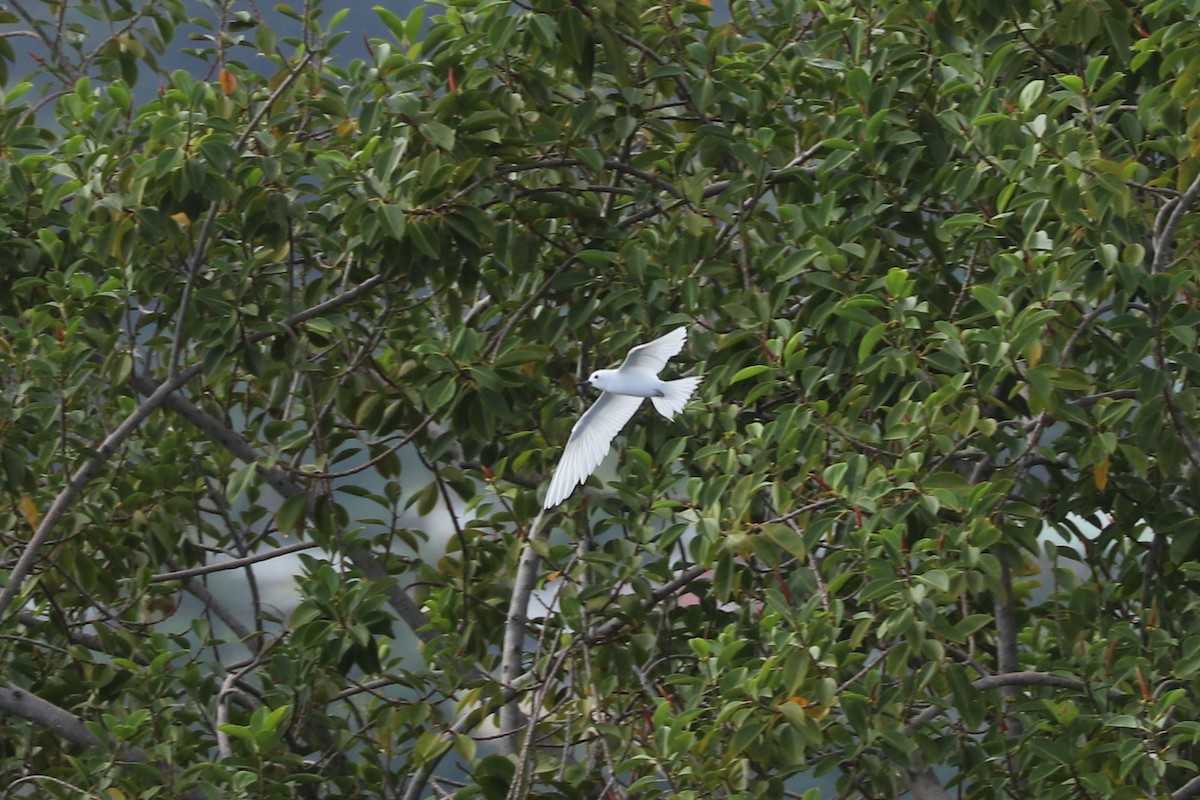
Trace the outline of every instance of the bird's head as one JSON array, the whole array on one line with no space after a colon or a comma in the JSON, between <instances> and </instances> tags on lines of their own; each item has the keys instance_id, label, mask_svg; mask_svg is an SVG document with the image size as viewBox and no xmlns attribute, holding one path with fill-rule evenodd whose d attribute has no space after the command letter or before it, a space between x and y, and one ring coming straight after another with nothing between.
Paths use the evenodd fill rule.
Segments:
<instances>
[{"instance_id":1,"label":"bird's head","mask_svg":"<svg viewBox=\"0 0 1200 800\"><path fill-rule=\"evenodd\" d=\"M612 370L596 370L587 379L581 382L580 386L589 386L604 391L608 390L612 374L616 371Z\"/></svg>"}]
</instances>

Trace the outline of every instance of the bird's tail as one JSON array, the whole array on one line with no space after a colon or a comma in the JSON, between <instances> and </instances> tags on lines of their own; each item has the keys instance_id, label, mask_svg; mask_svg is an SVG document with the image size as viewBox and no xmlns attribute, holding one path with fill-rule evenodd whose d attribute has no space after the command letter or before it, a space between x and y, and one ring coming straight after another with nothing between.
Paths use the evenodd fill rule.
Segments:
<instances>
[{"instance_id":1,"label":"bird's tail","mask_svg":"<svg viewBox=\"0 0 1200 800\"><path fill-rule=\"evenodd\" d=\"M696 376L664 382L662 396L649 398L658 412L669 419L681 412L689 399L701 381L702 377Z\"/></svg>"}]
</instances>

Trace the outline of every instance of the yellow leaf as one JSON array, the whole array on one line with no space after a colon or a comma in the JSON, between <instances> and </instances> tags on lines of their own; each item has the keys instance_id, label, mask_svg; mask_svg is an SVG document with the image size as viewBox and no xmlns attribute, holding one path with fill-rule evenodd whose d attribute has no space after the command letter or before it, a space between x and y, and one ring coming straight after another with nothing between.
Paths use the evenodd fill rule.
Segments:
<instances>
[{"instance_id":1,"label":"yellow leaf","mask_svg":"<svg viewBox=\"0 0 1200 800\"><path fill-rule=\"evenodd\" d=\"M33 529L36 530L40 524L40 512L35 503L26 495L22 495L20 499L20 507L23 514Z\"/></svg>"},{"instance_id":2,"label":"yellow leaf","mask_svg":"<svg viewBox=\"0 0 1200 800\"><path fill-rule=\"evenodd\" d=\"M181 225L185 226L190 225L190 219L185 212L178 212L171 215L171 219Z\"/></svg>"},{"instance_id":3,"label":"yellow leaf","mask_svg":"<svg viewBox=\"0 0 1200 800\"><path fill-rule=\"evenodd\" d=\"M357 132L358 130L358 121L354 118L347 118L338 124L336 131L338 136L347 136Z\"/></svg>"},{"instance_id":4,"label":"yellow leaf","mask_svg":"<svg viewBox=\"0 0 1200 800\"><path fill-rule=\"evenodd\" d=\"M825 718L829 712L829 708L820 706L815 703L810 703L805 697L793 695L784 699L777 707L792 722L799 724L806 718L814 719L819 721Z\"/></svg>"},{"instance_id":5,"label":"yellow leaf","mask_svg":"<svg viewBox=\"0 0 1200 800\"><path fill-rule=\"evenodd\" d=\"M1093 469L1093 475L1095 484L1098 489L1102 491L1106 488L1109 471L1109 460L1107 455L1103 460L1095 465Z\"/></svg>"},{"instance_id":6,"label":"yellow leaf","mask_svg":"<svg viewBox=\"0 0 1200 800\"><path fill-rule=\"evenodd\" d=\"M1026 347L1025 354L1030 368L1035 368L1040 363L1044 350L1042 343L1039 339L1035 339Z\"/></svg>"},{"instance_id":7,"label":"yellow leaf","mask_svg":"<svg viewBox=\"0 0 1200 800\"><path fill-rule=\"evenodd\" d=\"M234 93L237 87L237 79L232 73L225 69L222 69L219 74L219 80L223 93L228 96Z\"/></svg>"}]
</instances>

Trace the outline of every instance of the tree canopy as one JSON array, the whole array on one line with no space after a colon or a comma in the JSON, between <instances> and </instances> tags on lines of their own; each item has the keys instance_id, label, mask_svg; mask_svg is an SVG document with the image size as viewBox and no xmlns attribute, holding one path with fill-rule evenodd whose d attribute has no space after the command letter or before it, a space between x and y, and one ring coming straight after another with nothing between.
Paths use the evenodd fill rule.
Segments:
<instances>
[{"instance_id":1,"label":"tree canopy","mask_svg":"<svg viewBox=\"0 0 1200 800\"><path fill-rule=\"evenodd\" d=\"M455 0L405 13L378 6L366 32L317 0L265 20L253 4L21 2L1 11L0 266L0 773L4 796L139 798L781 798L1186 798L1199 796L1200 716L1200 246L1200 6L1186 0L879 0L692 1ZM666 374L705 376L687 410L670 423L644 408L617 441L612 462L558 508L541 513L541 495L573 422L591 399L577 380L681 324L690 341ZM274 563L296 563L294 607L282 608L266 581Z\"/></svg>"}]
</instances>

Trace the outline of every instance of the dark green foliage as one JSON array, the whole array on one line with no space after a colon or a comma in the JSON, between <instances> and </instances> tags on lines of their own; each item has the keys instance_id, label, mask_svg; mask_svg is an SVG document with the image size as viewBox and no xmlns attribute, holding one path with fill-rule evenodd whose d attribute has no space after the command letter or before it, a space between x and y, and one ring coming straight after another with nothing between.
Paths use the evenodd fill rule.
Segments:
<instances>
[{"instance_id":1,"label":"dark green foliage","mask_svg":"<svg viewBox=\"0 0 1200 800\"><path fill-rule=\"evenodd\" d=\"M206 20L192 71L161 69L191 6L71 3L60 26L49 3L0 21L31 35L0 39L0 66L11 72L17 40L42 58L28 84L6 79L0 110L0 529L2 540L0 782L15 797L429 797L603 797L778 797L824 775L844 797L941 796L1071 798L1189 797L1200 744L1200 476L1199 94L1200 16L1189 2L734 2L723 17L702 2L451 2L404 17L381 7L358 60L330 50L350 30L326 7L275 30L245 11ZM690 345L671 368L706 375L695 402L673 423L643 411L625 431L616 465L537 524L541 489L582 406L575 377L682 323ZM523 552L542 560L517 682L502 686L500 648ZM302 549L291 606L249 576ZM495 731L509 689L531 720L525 730ZM58 708L61 725L27 710L32 695ZM212 567L242 558L229 581Z\"/></svg>"}]
</instances>

